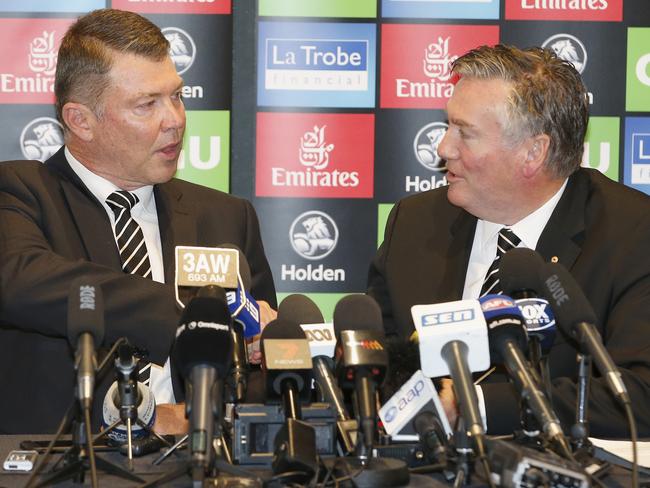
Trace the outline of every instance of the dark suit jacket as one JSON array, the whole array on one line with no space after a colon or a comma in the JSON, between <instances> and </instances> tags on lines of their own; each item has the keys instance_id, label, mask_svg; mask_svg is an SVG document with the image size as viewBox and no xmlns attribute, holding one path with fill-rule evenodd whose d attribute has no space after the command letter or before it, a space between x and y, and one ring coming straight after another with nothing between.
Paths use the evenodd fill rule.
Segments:
<instances>
[{"instance_id":1,"label":"dark suit jacket","mask_svg":"<svg viewBox=\"0 0 650 488\"><path fill-rule=\"evenodd\" d=\"M650 436L650 295L650 198L639 192L613 182L594 170L581 169L570 177L567 187L540 238L536 249L547 261L555 256L574 276L594 308L605 345L621 371L631 395L640 435ZM395 206L389 218L384 241L370 267L368 293L381 304L387 333L408 337L414 329L410 313L411 305L453 301L461 298L476 225L476 218L448 202L446 187L406 198ZM553 405L565 427L574 423L575 409L576 348L571 338L559 333L549 357L553 385ZM622 411L610 395L602 377L592 382L590 401L591 433L597 436L630 437ZM487 384L482 387L486 402L489 433L511 433L518 418L517 395L509 384Z\"/></svg>"},{"instance_id":2,"label":"dark suit jacket","mask_svg":"<svg viewBox=\"0 0 650 488\"><path fill-rule=\"evenodd\" d=\"M0 164L0 396L0 433L37 433L54 431L73 397L74 372L72 351L66 337L67 300L72 280L86 274L101 284L105 305L105 348L124 335L134 344L149 351L151 360L162 365L169 354L180 315L174 297L174 246L179 245L216 246L223 243L234 243L244 252L252 270L251 292L254 297L276 306L275 290L270 269L264 253L255 212L249 201L176 179L154 187L162 247L166 285L123 273L109 218L104 209L69 167L62 149L44 164L34 161L15 161ZM93 410L96 416L101 414L102 388L97 389Z\"/></svg>"}]
</instances>

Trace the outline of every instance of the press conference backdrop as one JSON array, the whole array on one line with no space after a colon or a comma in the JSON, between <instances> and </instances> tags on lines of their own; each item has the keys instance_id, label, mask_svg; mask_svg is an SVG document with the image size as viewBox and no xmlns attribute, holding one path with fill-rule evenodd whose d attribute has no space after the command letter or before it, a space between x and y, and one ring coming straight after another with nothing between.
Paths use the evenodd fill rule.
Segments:
<instances>
[{"instance_id":1,"label":"press conference backdrop","mask_svg":"<svg viewBox=\"0 0 650 488\"><path fill-rule=\"evenodd\" d=\"M435 150L446 129L445 104L453 89L449 69L454 59L476 46L500 42L525 47L539 44L550 48L577 66L588 88L591 114L582 164L598 169L611 178L650 194L650 0L257 0L0 0L0 125L1 159L46 159L62 145L62 133L53 109L53 80L58 46L66 28L79 14L108 6L139 12L161 27L171 44L171 54L183 80L188 124L177 177L250 198L259 213L265 246L280 296L291 292L309 293L328 316L341 294L364 291L368 264L382 238L385 221L393 203L403 196L445 185L445 167Z\"/></svg>"}]
</instances>

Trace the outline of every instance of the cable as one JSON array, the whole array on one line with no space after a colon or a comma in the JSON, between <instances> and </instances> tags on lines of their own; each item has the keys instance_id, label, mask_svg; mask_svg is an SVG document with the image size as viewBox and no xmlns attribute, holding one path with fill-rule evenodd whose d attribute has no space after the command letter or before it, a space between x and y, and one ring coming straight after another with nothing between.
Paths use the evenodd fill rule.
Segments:
<instances>
[{"instance_id":1,"label":"cable","mask_svg":"<svg viewBox=\"0 0 650 488\"><path fill-rule=\"evenodd\" d=\"M93 438L91 430L91 425L90 408L83 408L84 419L86 434L86 441L90 465L91 483L93 488L97 488L98 486L96 465L94 448L93 443Z\"/></svg>"},{"instance_id":2,"label":"cable","mask_svg":"<svg viewBox=\"0 0 650 488\"><path fill-rule=\"evenodd\" d=\"M638 462L637 439L637 432L636 425L633 412L631 406L631 402L625 402L624 405L627 419L629 424L630 436L632 444L633 458L632 469L632 473L633 487L638 488L639 486L638 472L639 470Z\"/></svg>"}]
</instances>

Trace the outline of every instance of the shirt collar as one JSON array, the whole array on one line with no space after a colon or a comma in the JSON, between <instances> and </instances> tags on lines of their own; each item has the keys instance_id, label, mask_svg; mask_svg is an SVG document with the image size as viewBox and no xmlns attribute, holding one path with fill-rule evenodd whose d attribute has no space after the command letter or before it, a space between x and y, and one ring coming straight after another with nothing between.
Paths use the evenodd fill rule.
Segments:
<instances>
[{"instance_id":1,"label":"shirt collar","mask_svg":"<svg viewBox=\"0 0 650 488\"><path fill-rule=\"evenodd\" d=\"M106 203L106 198L112 193L120 189L110 181L98 175L90 170L74 157L66 146L64 151L67 161L72 169L87 187L94 196L103 204L107 211L112 212ZM144 211L151 213L156 213L155 202L153 195L153 185L147 185L134 190L130 191L138 196L139 202L136 207L141 204Z\"/></svg>"},{"instance_id":2,"label":"shirt collar","mask_svg":"<svg viewBox=\"0 0 650 488\"><path fill-rule=\"evenodd\" d=\"M513 225L509 226L513 231L521 240L521 247L526 247L530 249L535 249L542 232L551 216L567 185L568 179L565 180L559 190L539 208ZM497 234L505 225L497 223L479 219L476 231L481 233L480 237L482 246L490 246L491 243L496 242Z\"/></svg>"}]
</instances>

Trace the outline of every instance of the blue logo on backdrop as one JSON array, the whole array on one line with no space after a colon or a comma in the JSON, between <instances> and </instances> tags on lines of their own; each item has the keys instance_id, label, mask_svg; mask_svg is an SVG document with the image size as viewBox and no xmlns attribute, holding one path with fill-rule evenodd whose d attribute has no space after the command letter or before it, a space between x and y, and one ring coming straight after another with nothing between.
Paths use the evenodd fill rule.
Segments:
<instances>
[{"instance_id":1,"label":"blue logo on backdrop","mask_svg":"<svg viewBox=\"0 0 650 488\"><path fill-rule=\"evenodd\" d=\"M106 7L106 0L67 0L63 2L54 2L51 0L25 0L18 2L15 0L0 0L0 11L9 12L85 12Z\"/></svg>"},{"instance_id":2,"label":"blue logo on backdrop","mask_svg":"<svg viewBox=\"0 0 650 488\"><path fill-rule=\"evenodd\" d=\"M382 0L382 15L385 19L389 17L404 18L449 19L461 18L468 19L499 19L499 0Z\"/></svg>"},{"instance_id":3,"label":"blue logo on backdrop","mask_svg":"<svg viewBox=\"0 0 650 488\"><path fill-rule=\"evenodd\" d=\"M627 117L625 120L625 139L624 162L624 183L650 195L650 117Z\"/></svg>"},{"instance_id":4,"label":"blue logo on backdrop","mask_svg":"<svg viewBox=\"0 0 650 488\"><path fill-rule=\"evenodd\" d=\"M371 24L352 24L260 22L258 46L258 105L275 106L336 107L375 107L375 26Z\"/></svg>"}]
</instances>

